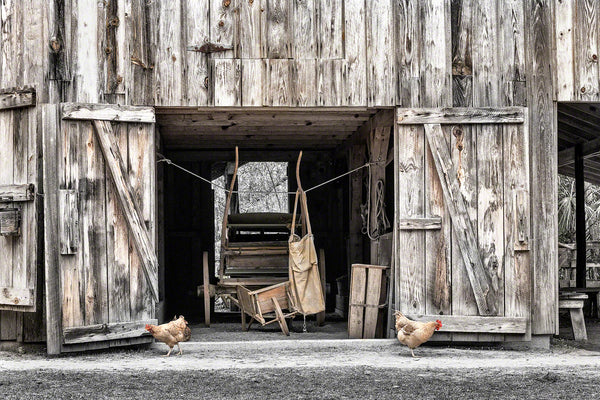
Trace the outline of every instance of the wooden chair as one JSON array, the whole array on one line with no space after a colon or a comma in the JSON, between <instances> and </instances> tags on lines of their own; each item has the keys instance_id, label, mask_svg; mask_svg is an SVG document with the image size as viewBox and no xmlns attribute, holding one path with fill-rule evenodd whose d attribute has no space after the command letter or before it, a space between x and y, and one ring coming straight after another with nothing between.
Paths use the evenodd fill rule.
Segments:
<instances>
[{"instance_id":1,"label":"wooden chair","mask_svg":"<svg viewBox=\"0 0 600 400\"><path fill-rule=\"evenodd\" d=\"M241 285L236 286L239 306L241 310L241 321L243 330L247 331L255 320L259 322L263 326L276 322L278 322L283 333L289 337L289 330L285 319L295 316L298 313L294 309L290 292L289 281L252 291ZM250 316L250 321L246 325L246 315ZM282 310L292 310L284 315Z\"/></svg>"}]
</instances>

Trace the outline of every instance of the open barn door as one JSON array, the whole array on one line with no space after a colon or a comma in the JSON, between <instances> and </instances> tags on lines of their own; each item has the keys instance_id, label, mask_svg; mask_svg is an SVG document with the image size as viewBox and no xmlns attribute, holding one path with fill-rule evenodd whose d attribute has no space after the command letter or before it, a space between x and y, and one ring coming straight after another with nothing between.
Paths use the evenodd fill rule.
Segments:
<instances>
[{"instance_id":1,"label":"open barn door","mask_svg":"<svg viewBox=\"0 0 600 400\"><path fill-rule=\"evenodd\" d=\"M36 312L36 298L39 294L36 289L37 271L37 210L39 206L36 196L38 177L38 150L37 117L35 105L35 91L31 89L20 90L14 89L0 90L0 311L0 320L4 319L7 325L12 311Z\"/></svg>"},{"instance_id":2,"label":"open barn door","mask_svg":"<svg viewBox=\"0 0 600 400\"><path fill-rule=\"evenodd\" d=\"M478 334L481 340L497 340L488 334L507 334L524 341L530 335L529 320L530 313L529 214L530 209L529 184L530 180L527 117L525 107L500 108L398 109L395 133L396 187L396 231L395 308L417 319L442 319L445 332L451 332L460 341L460 334ZM462 340L476 339L462 335Z\"/></svg>"},{"instance_id":3,"label":"open barn door","mask_svg":"<svg viewBox=\"0 0 600 400\"><path fill-rule=\"evenodd\" d=\"M58 110L49 105L44 111L44 138L45 239L48 303L47 317L48 329L48 353L56 353L151 342L152 338L144 329L145 323L155 323L155 304L158 300L158 262L154 248L155 236L155 157L154 112L153 108L90 104L62 104Z\"/></svg>"}]
</instances>

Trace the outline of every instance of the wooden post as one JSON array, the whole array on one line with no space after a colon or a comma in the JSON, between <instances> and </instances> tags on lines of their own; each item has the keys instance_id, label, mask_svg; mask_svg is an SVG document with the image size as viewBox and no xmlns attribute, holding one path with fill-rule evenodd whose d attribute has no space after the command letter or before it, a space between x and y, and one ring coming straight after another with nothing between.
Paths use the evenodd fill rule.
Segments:
<instances>
[{"instance_id":1,"label":"wooden post","mask_svg":"<svg viewBox=\"0 0 600 400\"><path fill-rule=\"evenodd\" d=\"M585 192L584 169L584 160L582 154L582 145L578 144L575 148L575 174L576 208L576 286L579 288L586 288L586 232L585 209Z\"/></svg>"}]
</instances>

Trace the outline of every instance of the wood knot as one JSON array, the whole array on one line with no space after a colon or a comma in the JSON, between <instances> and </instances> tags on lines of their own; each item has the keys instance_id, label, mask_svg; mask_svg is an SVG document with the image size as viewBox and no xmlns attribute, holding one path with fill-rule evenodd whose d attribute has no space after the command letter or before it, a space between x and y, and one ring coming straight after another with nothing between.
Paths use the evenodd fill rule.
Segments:
<instances>
[{"instance_id":1,"label":"wood knot","mask_svg":"<svg viewBox=\"0 0 600 400\"><path fill-rule=\"evenodd\" d=\"M54 53L58 53L61 49L61 43L59 39L55 37L52 37L49 42L50 47Z\"/></svg>"},{"instance_id":2,"label":"wood knot","mask_svg":"<svg viewBox=\"0 0 600 400\"><path fill-rule=\"evenodd\" d=\"M230 6L231 2L231 0L224 0L223 3L223 7L227 8L228 7Z\"/></svg>"},{"instance_id":3,"label":"wood knot","mask_svg":"<svg viewBox=\"0 0 600 400\"><path fill-rule=\"evenodd\" d=\"M122 76L118 76L116 80L117 84L119 84L123 82L123 78Z\"/></svg>"},{"instance_id":4,"label":"wood knot","mask_svg":"<svg viewBox=\"0 0 600 400\"><path fill-rule=\"evenodd\" d=\"M207 77L205 77L204 82L204 86L207 90L209 87L209 78Z\"/></svg>"},{"instance_id":5,"label":"wood knot","mask_svg":"<svg viewBox=\"0 0 600 400\"><path fill-rule=\"evenodd\" d=\"M224 25L224 21L220 20L218 24L219 27L223 27Z\"/></svg>"},{"instance_id":6,"label":"wood knot","mask_svg":"<svg viewBox=\"0 0 600 400\"><path fill-rule=\"evenodd\" d=\"M585 93L586 91L585 87L581 87L580 91L582 92L580 93Z\"/></svg>"},{"instance_id":7,"label":"wood knot","mask_svg":"<svg viewBox=\"0 0 600 400\"><path fill-rule=\"evenodd\" d=\"M598 58L597 54L592 54L592 55L591 57L594 62L595 62L599 59Z\"/></svg>"},{"instance_id":8,"label":"wood knot","mask_svg":"<svg viewBox=\"0 0 600 400\"><path fill-rule=\"evenodd\" d=\"M254 2L254 0L248 0L249 5L252 5Z\"/></svg>"},{"instance_id":9,"label":"wood knot","mask_svg":"<svg viewBox=\"0 0 600 400\"><path fill-rule=\"evenodd\" d=\"M177 59L175 55L176 54L172 54L172 58L171 56L173 62L175 62Z\"/></svg>"},{"instance_id":10,"label":"wood knot","mask_svg":"<svg viewBox=\"0 0 600 400\"><path fill-rule=\"evenodd\" d=\"M111 53L112 51L113 50L109 47L106 47L104 50L107 55Z\"/></svg>"},{"instance_id":11,"label":"wood knot","mask_svg":"<svg viewBox=\"0 0 600 400\"><path fill-rule=\"evenodd\" d=\"M114 17L110 19L109 18L107 25L107 26L118 27L120 23L119 19L118 17Z\"/></svg>"}]
</instances>

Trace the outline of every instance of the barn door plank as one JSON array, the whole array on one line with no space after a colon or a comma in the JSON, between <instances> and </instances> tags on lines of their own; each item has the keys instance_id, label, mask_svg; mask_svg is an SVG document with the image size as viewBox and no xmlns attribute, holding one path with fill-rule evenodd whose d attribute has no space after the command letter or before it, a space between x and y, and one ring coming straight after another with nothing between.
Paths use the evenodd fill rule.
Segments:
<instances>
[{"instance_id":1,"label":"barn door plank","mask_svg":"<svg viewBox=\"0 0 600 400\"><path fill-rule=\"evenodd\" d=\"M479 254L477 242L467 211L467 207L460 191L459 181L453 168L451 156L440 124L431 125L426 123L425 132L440 180L447 208L453 222L454 236L461 251L480 315L495 315L498 311L496 303L497 292L490 283Z\"/></svg>"},{"instance_id":2,"label":"barn door plank","mask_svg":"<svg viewBox=\"0 0 600 400\"><path fill-rule=\"evenodd\" d=\"M134 192L126 178L126 170L120 153L114 138L112 127L108 121L93 121L93 125L109 171L115 185L117 196L127 223L131 237L140 256L144 272L155 301L158 301L158 260L156 255L146 227L143 221L143 215L136 202Z\"/></svg>"}]
</instances>

